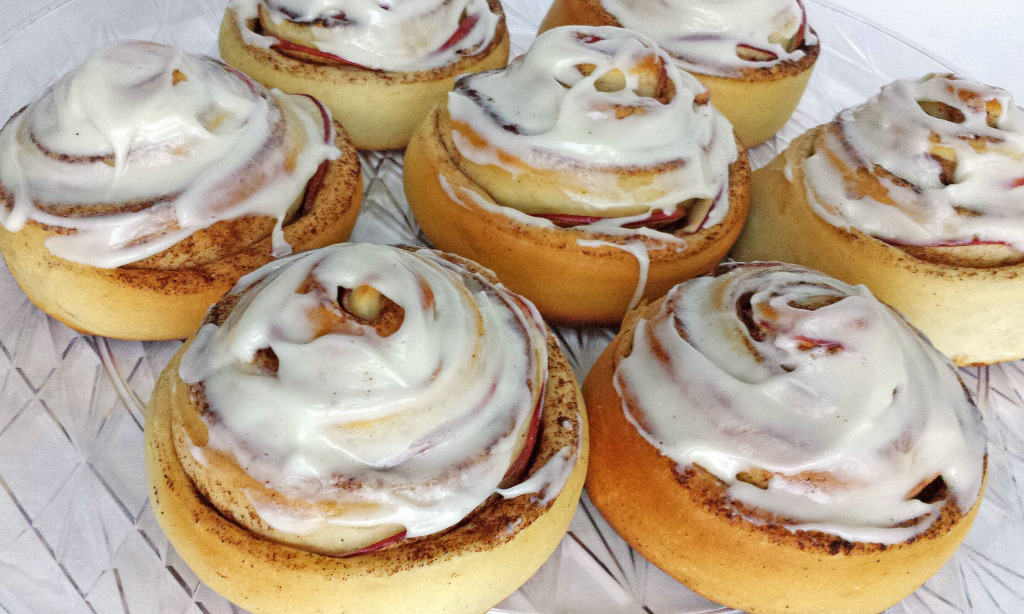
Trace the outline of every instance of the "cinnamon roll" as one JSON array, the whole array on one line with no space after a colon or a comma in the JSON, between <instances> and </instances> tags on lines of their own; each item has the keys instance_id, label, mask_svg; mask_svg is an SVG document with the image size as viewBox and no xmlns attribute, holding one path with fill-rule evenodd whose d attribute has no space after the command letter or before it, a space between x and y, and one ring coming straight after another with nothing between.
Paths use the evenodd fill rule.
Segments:
<instances>
[{"instance_id":1,"label":"cinnamon roll","mask_svg":"<svg viewBox=\"0 0 1024 614\"><path fill-rule=\"evenodd\" d=\"M985 438L980 415L950 362L893 310L876 300L867 290L794 265L755 263L723 265L712 274L676 286L664 299L632 313L587 378L583 389L590 413L592 455L586 490L607 520L638 552L697 592L731 607L753 612L878 612L901 600L940 568L963 540L978 510L986 472Z\"/></svg>"},{"instance_id":2,"label":"cinnamon roll","mask_svg":"<svg viewBox=\"0 0 1024 614\"><path fill-rule=\"evenodd\" d=\"M428 250L363 244L340 244L278 260L246 277L210 311L202 328L176 356L159 380L146 417L147 466L153 509L170 540L197 575L222 595L253 612L481 612L510 594L543 563L566 531L582 487L587 461L587 432L580 390L557 344L530 303L504 289L489 272L463 259Z\"/></svg>"},{"instance_id":3,"label":"cinnamon roll","mask_svg":"<svg viewBox=\"0 0 1024 614\"><path fill-rule=\"evenodd\" d=\"M797 139L768 166L754 174L752 217L734 252L739 259L773 258L812 266L848 282L866 284L882 300L894 306L958 365L981 364L1024 358L1024 325L1011 305L1024 300L1024 113L1004 90L945 75L929 75L919 79L893 82L864 104L840 112L831 123L812 129Z\"/></svg>"},{"instance_id":4,"label":"cinnamon roll","mask_svg":"<svg viewBox=\"0 0 1024 614\"><path fill-rule=\"evenodd\" d=\"M680 71L650 39L622 28L557 28L538 37L527 52L504 70L460 77L446 105L438 105L416 131L405 156L404 179L409 205L427 236L439 248L469 257L493 269L507 286L531 299L545 317L557 322L577 324L617 324L625 312L640 301L659 297L677 282L707 271L719 262L736 237L746 215L749 171L746 154L726 120L708 102L707 92L694 78Z\"/></svg>"},{"instance_id":5,"label":"cinnamon roll","mask_svg":"<svg viewBox=\"0 0 1024 614\"><path fill-rule=\"evenodd\" d=\"M806 13L800 0L555 0L540 27L541 32L554 27L577 24L621 26L641 32L653 38L673 59L678 66L696 76L710 91L714 106L727 117L745 146L752 147L773 136L792 115L805 89L820 50L818 36L807 23Z\"/></svg>"},{"instance_id":6,"label":"cinnamon roll","mask_svg":"<svg viewBox=\"0 0 1024 614\"><path fill-rule=\"evenodd\" d=\"M226 61L267 86L315 96L324 103L349 132L357 148L379 150L405 147L415 128L435 103L443 101L458 75L502 67L508 60L509 38L499 0L421 0L386 3L367 0L230 0L221 27L219 39L220 54Z\"/></svg>"},{"instance_id":7,"label":"cinnamon roll","mask_svg":"<svg viewBox=\"0 0 1024 614\"><path fill-rule=\"evenodd\" d=\"M0 134L0 248L8 267L30 300L45 311L78 331L128 339L182 339L196 330L206 310L243 275L277 256L345 240L353 225L362 195L359 161L343 130L315 99L270 92L218 61L153 43L120 42L101 49L8 121Z\"/></svg>"}]
</instances>

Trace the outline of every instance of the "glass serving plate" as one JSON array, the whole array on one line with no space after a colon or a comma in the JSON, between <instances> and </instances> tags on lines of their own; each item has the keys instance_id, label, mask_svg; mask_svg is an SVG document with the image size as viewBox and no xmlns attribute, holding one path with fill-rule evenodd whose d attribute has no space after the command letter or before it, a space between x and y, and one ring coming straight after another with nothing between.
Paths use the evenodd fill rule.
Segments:
<instances>
[{"instance_id":1,"label":"glass serving plate","mask_svg":"<svg viewBox=\"0 0 1024 614\"><path fill-rule=\"evenodd\" d=\"M168 543L150 511L145 482L142 428L146 404L156 378L180 342L135 343L80 335L45 315L29 303L4 267L0 279L0 612L10 613L224 613L243 612L203 585ZM989 477L984 502L969 537L947 566L891 612L1024 612L1024 490L1016 477L1024 472L1024 363L961 370L985 417L989 433ZM0 83L6 83L0 118L9 116L105 41L127 38L154 40L213 55L223 0L161 0L50 0L38 3L4 1L0 37ZM684 614L702 612L732 612L689 591L631 550L610 528L585 497L566 536L547 563L523 587L491 611L497 613ZM765 164L796 135L831 118L840 109L863 100L892 79L951 69L909 43L824 1L807 0L810 21L824 42L822 55L796 114L776 138L750 152L755 167ZM401 180L401 151L361 155L366 193L353 241L425 244L406 203ZM615 332L610 329L560 329L556 331L581 379ZM515 54L530 42L550 0L510 0L505 3Z\"/></svg>"}]
</instances>

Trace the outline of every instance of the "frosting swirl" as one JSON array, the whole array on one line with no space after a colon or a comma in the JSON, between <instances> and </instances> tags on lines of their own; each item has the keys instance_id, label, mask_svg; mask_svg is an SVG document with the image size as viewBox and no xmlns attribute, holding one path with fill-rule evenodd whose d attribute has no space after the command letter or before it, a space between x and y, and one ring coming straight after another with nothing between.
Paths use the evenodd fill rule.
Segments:
<instances>
[{"instance_id":1,"label":"frosting swirl","mask_svg":"<svg viewBox=\"0 0 1024 614\"><path fill-rule=\"evenodd\" d=\"M231 0L230 6L235 10L240 28L248 43L270 47L284 40L311 47L340 61L370 69L400 71L422 71L449 65L488 46L496 34L500 16L492 12L486 0L404 0L395 2L376 0ZM255 33L250 25L258 14L263 21L264 36Z\"/></svg>"},{"instance_id":2,"label":"frosting swirl","mask_svg":"<svg viewBox=\"0 0 1024 614\"><path fill-rule=\"evenodd\" d=\"M780 62L798 60L805 56L805 44L816 44L816 37L806 29L806 15L800 0L601 0L602 5L622 26L648 34L686 70L713 75L730 76L749 68L770 67Z\"/></svg>"},{"instance_id":3,"label":"frosting swirl","mask_svg":"<svg viewBox=\"0 0 1024 614\"><path fill-rule=\"evenodd\" d=\"M281 231L282 223L323 161L339 157L328 112L312 99L270 92L217 61L153 43L127 41L100 49L7 123L0 135L0 194L8 206L0 211L0 223L14 233L30 220L70 231L47 239L46 247L58 257L106 269L132 263L160 252L196 232L222 220L261 215L278 218L274 233L274 252L279 255L290 251Z\"/></svg>"},{"instance_id":4,"label":"frosting swirl","mask_svg":"<svg viewBox=\"0 0 1024 614\"><path fill-rule=\"evenodd\" d=\"M207 448L228 454L255 480L284 495L301 501L337 503L329 516L290 515L250 494L254 508L275 528L303 533L324 525L359 526L404 525L408 537L431 534L454 525L496 491L518 462L547 378L546 328L532 305L437 252L364 244L341 244L279 260L243 278L232 292L238 301L222 323L206 323L184 357L179 373L208 404L201 414L209 432Z\"/></svg>"},{"instance_id":5,"label":"frosting swirl","mask_svg":"<svg viewBox=\"0 0 1024 614\"><path fill-rule=\"evenodd\" d=\"M1007 91L946 75L931 74L917 80L900 80L888 85L862 105L842 111L815 142L815 153L803 162L810 204L818 215L836 227L851 227L886 242L903 245L944 247L999 242L1024 252L1024 114Z\"/></svg>"},{"instance_id":6,"label":"frosting swirl","mask_svg":"<svg viewBox=\"0 0 1024 614\"><path fill-rule=\"evenodd\" d=\"M851 541L898 543L925 532L950 500L965 514L980 495L985 441L981 418L951 364L891 309L876 300L864 286L855 287L793 265L757 263L722 266L715 276L698 278L673 288L656 314L637 323L631 353L617 363L614 383L623 399L625 415L652 445L683 468L697 464L727 484L729 494L754 521L767 519L797 530L823 531Z\"/></svg>"},{"instance_id":7,"label":"frosting swirl","mask_svg":"<svg viewBox=\"0 0 1024 614\"><path fill-rule=\"evenodd\" d=\"M502 204L533 214L569 214L601 218L620 217L619 223L638 222L658 211L665 217L687 209L700 212L690 230L720 223L728 209L728 170L738 153L730 124L708 104L707 90L688 74L679 71L653 41L637 33L613 27L564 27L547 31L504 70L462 76L449 96L447 109L451 119L451 139L459 154L473 164L494 166L517 178L523 173L555 173L544 179L560 195L526 202L523 189L501 194L472 168L463 168Z\"/></svg>"}]
</instances>

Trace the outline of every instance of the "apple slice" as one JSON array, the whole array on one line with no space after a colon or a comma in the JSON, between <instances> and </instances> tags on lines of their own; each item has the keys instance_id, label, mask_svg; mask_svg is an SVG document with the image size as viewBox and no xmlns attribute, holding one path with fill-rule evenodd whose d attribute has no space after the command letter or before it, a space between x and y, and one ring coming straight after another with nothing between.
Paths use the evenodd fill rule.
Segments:
<instances>
[{"instance_id":1,"label":"apple slice","mask_svg":"<svg viewBox=\"0 0 1024 614\"><path fill-rule=\"evenodd\" d=\"M591 224L603 220L613 218L567 214L549 214L537 213L529 215L550 220L559 227L567 228ZM654 211L646 218L623 225L628 228L634 228L642 226L664 225L681 219L686 213L685 207L678 207L671 214L663 211Z\"/></svg>"},{"instance_id":2,"label":"apple slice","mask_svg":"<svg viewBox=\"0 0 1024 614\"><path fill-rule=\"evenodd\" d=\"M576 38L585 44L592 44L604 40L602 37L596 35L586 34L580 32L576 32L575 35Z\"/></svg>"},{"instance_id":3,"label":"apple slice","mask_svg":"<svg viewBox=\"0 0 1024 614\"><path fill-rule=\"evenodd\" d=\"M804 336L796 335L793 338L798 341L798 350L807 351L820 347L825 348L828 354L834 354L843 350L844 346L840 342L828 340L812 338Z\"/></svg>"},{"instance_id":4,"label":"apple slice","mask_svg":"<svg viewBox=\"0 0 1024 614\"><path fill-rule=\"evenodd\" d=\"M768 62L778 60L778 55L772 51L756 47L745 43L736 44L736 54L742 59L747 61L762 62Z\"/></svg>"},{"instance_id":5,"label":"apple slice","mask_svg":"<svg viewBox=\"0 0 1024 614\"><path fill-rule=\"evenodd\" d=\"M546 389L546 381L541 390L539 398L532 415L528 432L522 449L517 457L510 465L501 484L502 487L508 487L519 481L526 468L536 446L539 430L540 421Z\"/></svg>"},{"instance_id":6,"label":"apple slice","mask_svg":"<svg viewBox=\"0 0 1024 614\"><path fill-rule=\"evenodd\" d=\"M785 50L790 54L800 48L804 43L806 34L807 22L806 12L801 2L798 0L798 4L801 11L801 23L793 37L791 37L785 46Z\"/></svg>"},{"instance_id":7,"label":"apple slice","mask_svg":"<svg viewBox=\"0 0 1024 614\"><path fill-rule=\"evenodd\" d=\"M316 171L307 182L301 204L297 211L304 213L310 211L322 187L327 172L329 161L324 159L318 167ZM301 95L311 100L317 107L320 112L322 120L324 132L324 139L327 144L333 142L333 132L329 113L320 101L313 97L302 93ZM251 84L247 76L246 81Z\"/></svg>"},{"instance_id":8,"label":"apple slice","mask_svg":"<svg viewBox=\"0 0 1024 614\"><path fill-rule=\"evenodd\" d=\"M285 55L299 59L336 62L358 68L369 70L367 67L361 65L344 59L338 56L276 37L273 37L277 42L271 45L271 48ZM262 22L263 18L262 7L258 5L257 10L257 23ZM262 32L263 36L269 33Z\"/></svg>"},{"instance_id":9,"label":"apple slice","mask_svg":"<svg viewBox=\"0 0 1024 614\"><path fill-rule=\"evenodd\" d=\"M321 60L326 60L366 70L373 70L367 67L344 59L338 56L313 48L298 44L282 39L277 39L277 42L271 45L271 48L283 54L302 59L310 59L310 57Z\"/></svg>"},{"instance_id":10,"label":"apple slice","mask_svg":"<svg viewBox=\"0 0 1024 614\"><path fill-rule=\"evenodd\" d=\"M920 244L906 243L891 239L879 239L890 245L901 247L924 247L922 248L935 247L942 248L987 245L1003 245L1009 247L1013 247L1005 241L989 240L983 240L978 238L974 238L969 241L950 241L926 244Z\"/></svg>"},{"instance_id":11,"label":"apple slice","mask_svg":"<svg viewBox=\"0 0 1024 614\"><path fill-rule=\"evenodd\" d=\"M394 535L360 549L344 554L339 558L346 558L376 551L403 540L408 532L404 530Z\"/></svg>"},{"instance_id":12,"label":"apple slice","mask_svg":"<svg viewBox=\"0 0 1024 614\"><path fill-rule=\"evenodd\" d=\"M452 35L435 53L440 53L449 49L467 36L469 32L473 29L479 19L479 15L473 15L471 16L464 16L461 20L456 30Z\"/></svg>"}]
</instances>

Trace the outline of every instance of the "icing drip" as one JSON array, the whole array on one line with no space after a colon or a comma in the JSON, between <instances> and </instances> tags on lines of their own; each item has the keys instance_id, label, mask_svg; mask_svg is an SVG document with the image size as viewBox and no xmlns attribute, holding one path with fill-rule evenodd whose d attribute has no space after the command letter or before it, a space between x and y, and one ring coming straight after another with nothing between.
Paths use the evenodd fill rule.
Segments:
<instances>
[{"instance_id":1,"label":"icing drip","mask_svg":"<svg viewBox=\"0 0 1024 614\"><path fill-rule=\"evenodd\" d=\"M643 238L653 239L663 243L675 244L677 250L685 250L686 242L678 237L645 227L635 228L625 228L608 224L614 220L606 219L597 222L562 230L580 233L575 242L582 247L611 247L627 252L636 258L638 267L638 283L627 309L633 309L639 304L645 290L650 267L650 252ZM464 206L463 199L469 199L477 206L487 211L507 216L522 224L543 228L554 229L558 227L548 219L529 215L515 209L494 204L473 191L461 188L456 192L444 176L440 175L438 179L442 188L452 201ZM609 240L587 239L582 236L593 236L598 233L605 236Z\"/></svg>"},{"instance_id":2,"label":"icing drip","mask_svg":"<svg viewBox=\"0 0 1024 614\"><path fill-rule=\"evenodd\" d=\"M727 267L715 277L701 277L673 288L656 317L638 322L631 354L618 364L613 382L624 400L624 412L646 440L682 467L698 465L726 483L731 498L793 530L818 530L858 542L898 543L925 532L946 502L914 499L921 488L940 475L951 498L966 513L980 495L985 441L981 416L965 392L953 366L892 310L876 300L864 286L854 287L794 265L757 263Z\"/></svg>"},{"instance_id":3,"label":"icing drip","mask_svg":"<svg viewBox=\"0 0 1024 614\"><path fill-rule=\"evenodd\" d=\"M320 516L293 513L254 497L253 504L266 521L283 530L306 533L321 525L369 526L394 523L406 526L409 538L434 533L454 525L496 491L517 456L519 435L528 427L543 393L547 361L545 327L534 307L520 298L428 250L412 252L370 244L343 244L277 261L243 278L232 292L241 295L233 311L221 325L205 324L183 359L180 374L186 382L202 382L211 411L206 420L212 448L230 454L255 479L289 497L311 502L333 501L343 505L338 515ZM369 285L403 310L400 326L386 335L358 321L325 332L317 329L317 310L341 314L336 298L340 288L354 288ZM255 356L268 347L278 359L276 374L254 368Z\"/></svg>"},{"instance_id":4,"label":"icing drip","mask_svg":"<svg viewBox=\"0 0 1024 614\"><path fill-rule=\"evenodd\" d=\"M498 494L507 499L511 499L526 494L536 495L539 505L547 505L557 497L564 487L577 463L578 457L578 449L571 450L567 447L563 447L532 475L521 483L511 487L497 490Z\"/></svg>"},{"instance_id":5,"label":"icing drip","mask_svg":"<svg viewBox=\"0 0 1024 614\"><path fill-rule=\"evenodd\" d=\"M601 217L633 216L632 223L654 212L675 213L681 205L702 200L713 201L702 227L717 225L728 211L728 167L738 156L730 123L707 103L706 90L693 77L676 69L668 56L644 36L617 28L556 27L538 37L527 51L505 69L460 77L448 100L453 142L459 153L475 164L496 166L516 176L523 171L562 173L557 183L567 202L564 210L551 211L531 210L527 213L579 214ZM631 184L631 172L651 171L640 187ZM522 203L501 203L523 209Z\"/></svg>"},{"instance_id":6,"label":"icing drip","mask_svg":"<svg viewBox=\"0 0 1024 614\"><path fill-rule=\"evenodd\" d=\"M627 309L632 310L638 306L645 290L650 266L650 256L646 245L639 241L620 244L597 240L591 240L577 239L577 244L583 247L595 247L608 246L625 251L636 258L638 266L638 282Z\"/></svg>"},{"instance_id":7,"label":"icing drip","mask_svg":"<svg viewBox=\"0 0 1024 614\"><path fill-rule=\"evenodd\" d=\"M252 29L252 21L257 15L257 6L275 24L289 22L306 28L312 45L317 49L363 67L382 70L409 71L430 70L455 63L463 56L473 54L487 47L494 38L500 16L491 12L486 0L406 0L387 2L376 0L232 0L239 27L247 43L268 47L277 41L275 37L257 35Z\"/></svg>"},{"instance_id":8,"label":"icing drip","mask_svg":"<svg viewBox=\"0 0 1024 614\"><path fill-rule=\"evenodd\" d=\"M311 99L270 92L216 61L152 43L120 42L99 50L11 120L0 133L0 178L9 206L0 212L0 223L14 233L30 220L75 231L49 238L45 244L55 256L106 269L132 263L159 252L217 221L260 214L276 218L275 254L291 251L280 231L284 218L322 162L338 157L328 112ZM248 177L240 189L239 176Z\"/></svg>"},{"instance_id":9,"label":"icing drip","mask_svg":"<svg viewBox=\"0 0 1024 614\"><path fill-rule=\"evenodd\" d=\"M901 80L888 85L863 105L842 111L827 129L814 154L803 162L810 202L818 215L837 227L852 227L887 242L910 245L956 245L976 243L1003 243L1024 252L1024 113L1004 90L944 75L929 75L916 80Z\"/></svg>"},{"instance_id":10,"label":"icing drip","mask_svg":"<svg viewBox=\"0 0 1024 614\"><path fill-rule=\"evenodd\" d=\"M683 70L721 76L731 76L750 68L769 67L783 61L798 60L805 55L804 45L817 44L817 39L806 28L804 9L798 0L601 0L602 5L624 27L642 32L650 36L673 57ZM747 59L737 54L744 53Z\"/></svg>"}]
</instances>

